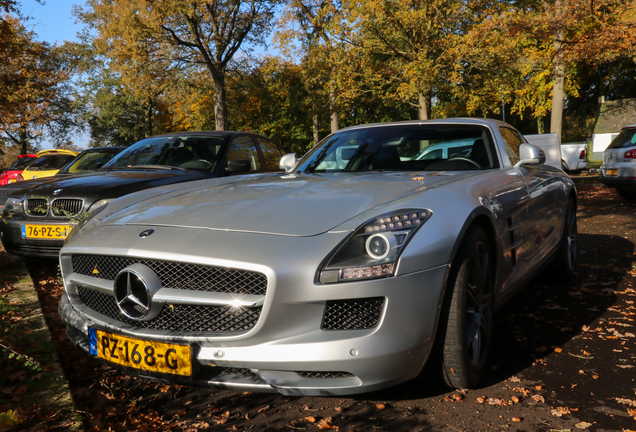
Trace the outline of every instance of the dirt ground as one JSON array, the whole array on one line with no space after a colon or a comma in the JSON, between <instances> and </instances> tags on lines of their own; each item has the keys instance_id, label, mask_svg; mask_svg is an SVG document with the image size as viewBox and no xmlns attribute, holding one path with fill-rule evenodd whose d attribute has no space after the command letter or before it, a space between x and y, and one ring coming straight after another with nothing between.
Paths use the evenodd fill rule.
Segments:
<instances>
[{"instance_id":1,"label":"dirt ground","mask_svg":"<svg viewBox=\"0 0 636 432\"><path fill-rule=\"evenodd\" d=\"M351 397L287 397L276 394L243 393L224 390L157 384L133 378L111 368L97 364L68 342L56 311L61 290L54 267L29 266L36 287L78 410L83 415L85 430L96 431L170 430L177 431L266 431L336 429L342 431L478 431L492 430L531 431L636 431L636 329L634 324L636 293L634 286L636 271L636 204L625 201L612 191L583 178L579 182L579 263L575 284L563 285L549 272L544 273L497 313L493 365L479 389L450 391L414 381L379 392ZM40 422L40 430L46 430L46 422Z\"/></svg>"}]
</instances>

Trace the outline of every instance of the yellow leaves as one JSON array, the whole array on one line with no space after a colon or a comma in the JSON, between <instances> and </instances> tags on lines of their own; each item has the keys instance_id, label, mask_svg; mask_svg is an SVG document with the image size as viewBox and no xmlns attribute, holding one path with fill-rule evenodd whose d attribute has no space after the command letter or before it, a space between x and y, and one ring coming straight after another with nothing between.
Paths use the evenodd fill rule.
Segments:
<instances>
[{"instance_id":1,"label":"yellow leaves","mask_svg":"<svg viewBox=\"0 0 636 432\"><path fill-rule=\"evenodd\" d=\"M17 411L9 410L4 412L0 412L0 430L7 430L12 428L23 422L19 415Z\"/></svg>"}]
</instances>

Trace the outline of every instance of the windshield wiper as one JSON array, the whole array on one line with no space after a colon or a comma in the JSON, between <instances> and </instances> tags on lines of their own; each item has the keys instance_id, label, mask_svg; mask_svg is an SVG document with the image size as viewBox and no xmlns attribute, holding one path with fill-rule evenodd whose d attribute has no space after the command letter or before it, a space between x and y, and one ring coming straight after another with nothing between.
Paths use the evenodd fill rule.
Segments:
<instances>
[{"instance_id":1,"label":"windshield wiper","mask_svg":"<svg viewBox=\"0 0 636 432\"><path fill-rule=\"evenodd\" d=\"M171 170L185 170L185 168L163 165L135 165L137 166L132 166L122 167L119 169L152 169Z\"/></svg>"}]
</instances>

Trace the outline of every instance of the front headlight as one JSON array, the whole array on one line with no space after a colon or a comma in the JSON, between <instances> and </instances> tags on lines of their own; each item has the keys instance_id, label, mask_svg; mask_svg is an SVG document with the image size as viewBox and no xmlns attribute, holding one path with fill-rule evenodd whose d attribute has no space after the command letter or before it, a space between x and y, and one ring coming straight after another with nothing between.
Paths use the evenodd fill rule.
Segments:
<instances>
[{"instance_id":1,"label":"front headlight","mask_svg":"<svg viewBox=\"0 0 636 432\"><path fill-rule=\"evenodd\" d=\"M95 202L89 207L88 212L88 213L92 213L99 212L104 209L101 207L105 207L109 202L113 200L112 198L110 199L105 199L99 200Z\"/></svg>"},{"instance_id":2,"label":"front headlight","mask_svg":"<svg viewBox=\"0 0 636 432\"><path fill-rule=\"evenodd\" d=\"M4 211L3 213L5 217L9 217L14 214L20 212L22 209L22 202L20 198L13 198L9 197L5 203Z\"/></svg>"},{"instance_id":3,"label":"front headlight","mask_svg":"<svg viewBox=\"0 0 636 432\"><path fill-rule=\"evenodd\" d=\"M326 260L319 272L319 282L324 283L332 283L393 276L397 260L413 235L432 215L431 210L419 209L408 209L385 214L371 220L360 227L334 250Z\"/></svg>"}]
</instances>

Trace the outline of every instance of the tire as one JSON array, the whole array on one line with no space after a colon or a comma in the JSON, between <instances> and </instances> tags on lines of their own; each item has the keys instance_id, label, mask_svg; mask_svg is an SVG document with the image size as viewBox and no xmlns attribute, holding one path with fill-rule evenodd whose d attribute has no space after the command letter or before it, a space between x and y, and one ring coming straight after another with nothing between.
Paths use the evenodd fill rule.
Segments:
<instances>
[{"instance_id":1,"label":"tire","mask_svg":"<svg viewBox=\"0 0 636 432\"><path fill-rule=\"evenodd\" d=\"M562 159L561 163L561 167L563 171L569 174L569 170L567 164Z\"/></svg>"},{"instance_id":2,"label":"tire","mask_svg":"<svg viewBox=\"0 0 636 432\"><path fill-rule=\"evenodd\" d=\"M451 292L451 297L444 334L444 341L442 349L443 377L446 384L454 388L471 388L476 386L483 376L488 364L492 341L494 305L493 285L494 281L494 263L492 251L487 237L483 230L474 226L468 232L452 265L447 288Z\"/></svg>"},{"instance_id":3,"label":"tire","mask_svg":"<svg viewBox=\"0 0 636 432\"><path fill-rule=\"evenodd\" d=\"M562 280L570 281L574 280L577 255L578 251L577 238L578 233L575 201L570 199L567 204L563 233L560 243L555 262L557 271L555 272Z\"/></svg>"}]
</instances>

